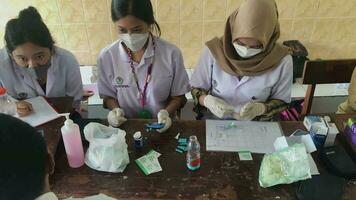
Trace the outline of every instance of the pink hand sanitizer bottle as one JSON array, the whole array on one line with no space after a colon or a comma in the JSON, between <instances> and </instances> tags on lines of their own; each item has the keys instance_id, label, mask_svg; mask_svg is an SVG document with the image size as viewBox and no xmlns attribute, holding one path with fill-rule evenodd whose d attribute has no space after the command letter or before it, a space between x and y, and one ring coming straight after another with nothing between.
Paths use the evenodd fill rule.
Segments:
<instances>
[{"instance_id":1,"label":"pink hand sanitizer bottle","mask_svg":"<svg viewBox=\"0 0 356 200\"><path fill-rule=\"evenodd\" d=\"M69 113L67 113L66 115L65 113L66 120L63 127L61 128L62 136L68 161L70 167L75 168L81 167L84 163L84 155L79 126L72 121L69 117Z\"/></svg>"}]
</instances>

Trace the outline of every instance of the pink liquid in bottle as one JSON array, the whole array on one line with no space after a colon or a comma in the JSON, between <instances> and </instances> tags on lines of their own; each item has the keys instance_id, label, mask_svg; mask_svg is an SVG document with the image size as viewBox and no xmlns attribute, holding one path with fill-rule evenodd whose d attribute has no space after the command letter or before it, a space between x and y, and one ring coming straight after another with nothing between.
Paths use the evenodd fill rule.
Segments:
<instances>
[{"instance_id":1,"label":"pink liquid in bottle","mask_svg":"<svg viewBox=\"0 0 356 200\"><path fill-rule=\"evenodd\" d=\"M65 122L63 127L61 128L62 136L68 161L70 167L75 168L81 167L84 163L84 154L83 147L81 139L80 131L79 130L79 126L72 121L68 116L66 116L67 120Z\"/></svg>"}]
</instances>

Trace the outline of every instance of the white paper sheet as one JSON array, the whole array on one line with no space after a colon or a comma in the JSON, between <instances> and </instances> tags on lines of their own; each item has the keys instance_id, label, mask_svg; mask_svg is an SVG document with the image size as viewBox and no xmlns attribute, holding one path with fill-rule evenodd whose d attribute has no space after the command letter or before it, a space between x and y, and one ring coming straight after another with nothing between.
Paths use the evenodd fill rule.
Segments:
<instances>
[{"instance_id":1,"label":"white paper sheet","mask_svg":"<svg viewBox=\"0 0 356 200\"><path fill-rule=\"evenodd\" d=\"M26 101L32 104L33 109L33 113L27 116L23 117L17 117L22 120L35 127L45 123L53 120L59 117L57 112L53 109L43 97L39 96L34 98L28 99Z\"/></svg>"},{"instance_id":2,"label":"white paper sheet","mask_svg":"<svg viewBox=\"0 0 356 200\"><path fill-rule=\"evenodd\" d=\"M292 145L299 143L304 144L306 148L308 154L316 151L317 150L312 139L310 135L309 134L307 135L297 135L299 136L292 135L288 137L282 136L276 139L274 143L274 149L277 151Z\"/></svg>"},{"instance_id":3,"label":"white paper sheet","mask_svg":"<svg viewBox=\"0 0 356 200\"><path fill-rule=\"evenodd\" d=\"M207 151L227 151L232 152L245 151L249 151L253 153L270 153L274 151L274 147L273 144L276 139L282 135L282 131L280 127L279 123L273 122L247 122L227 120L206 120L206 145ZM230 126L231 123L234 123L235 127Z\"/></svg>"},{"instance_id":4,"label":"white paper sheet","mask_svg":"<svg viewBox=\"0 0 356 200\"><path fill-rule=\"evenodd\" d=\"M97 195L92 196L81 198L75 198L71 197L64 200L115 200L117 199L108 196L104 194L99 194Z\"/></svg>"},{"instance_id":5,"label":"white paper sheet","mask_svg":"<svg viewBox=\"0 0 356 200\"><path fill-rule=\"evenodd\" d=\"M287 140L285 136L283 136L276 138L276 139L274 143L274 147L275 151L278 151L288 147L289 146Z\"/></svg>"}]
</instances>

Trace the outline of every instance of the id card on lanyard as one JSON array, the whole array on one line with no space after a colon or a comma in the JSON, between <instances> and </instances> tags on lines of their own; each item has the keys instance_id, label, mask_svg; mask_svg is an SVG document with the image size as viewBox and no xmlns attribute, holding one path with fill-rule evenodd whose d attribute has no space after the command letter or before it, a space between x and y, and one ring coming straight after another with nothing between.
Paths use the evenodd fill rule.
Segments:
<instances>
[{"instance_id":1,"label":"id card on lanyard","mask_svg":"<svg viewBox=\"0 0 356 200\"><path fill-rule=\"evenodd\" d=\"M139 102L141 109L138 114L139 114L139 118L144 119L151 119L152 117L152 115L149 110L145 109L146 99L147 88L149 83L151 80L154 57L153 58L151 64L148 66L144 84L142 89L140 86L137 74L136 73L134 65L134 62L131 50L130 51L127 47L127 53L130 59L130 65L132 73L136 83L136 85L140 95ZM155 54L155 41L152 35L152 42L154 54Z\"/></svg>"}]
</instances>

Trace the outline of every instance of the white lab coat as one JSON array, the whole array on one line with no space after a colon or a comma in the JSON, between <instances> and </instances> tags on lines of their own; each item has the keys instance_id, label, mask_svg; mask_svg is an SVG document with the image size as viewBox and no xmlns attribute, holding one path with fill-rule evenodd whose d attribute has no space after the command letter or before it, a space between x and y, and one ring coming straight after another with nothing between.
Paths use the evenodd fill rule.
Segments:
<instances>
[{"instance_id":1,"label":"white lab coat","mask_svg":"<svg viewBox=\"0 0 356 200\"><path fill-rule=\"evenodd\" d=\"M74 107L78 108L82 95L83 87L80 72L79 65L73 54L66 50L55 46L55 52L51 59L51 65L48 69L47 74L47 80L46 89L45 93L35 78L34 78L21 67L16 64L10 57L5 48L0 50L0 87L6 87L8 95L16 99L23 99L32 98L37 96L54 97L59 97L70 96L74 97Z\"/></svg>"}]
</instances>

